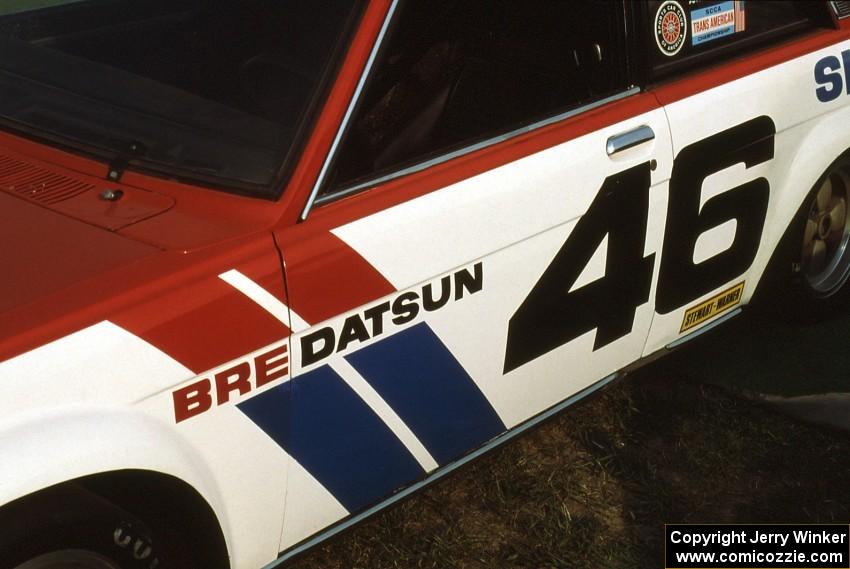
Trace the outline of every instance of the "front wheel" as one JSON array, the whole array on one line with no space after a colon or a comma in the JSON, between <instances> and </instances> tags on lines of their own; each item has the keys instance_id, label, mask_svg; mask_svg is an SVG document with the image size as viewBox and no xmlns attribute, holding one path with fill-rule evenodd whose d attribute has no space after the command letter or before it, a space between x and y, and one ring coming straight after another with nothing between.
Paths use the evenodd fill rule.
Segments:
<instances>
[{"instance_id":1,"label":"front wheel","mask_svg":"<svg viewBox=\"0 0 850 569\"><path fill-rule=\"evenodd\" d=\"M179 539L181 527L153 527L136 515L80 487L71 485L46 490L30 498L23 499L4 507L0 514L0 569L195 569L193 556Z\"/></svg>"},{"instance_id":2,"label":"front wheel","mask_svg":"<svg viewBox=\"0 0 850 569\"><path fill-rule=\"evenodd\" d=\"M92 551L82 550L62 550L54 552L43 554L24 562L14 569L121 569L120 565L104 556Z\"/></svg>"}]
</instances>

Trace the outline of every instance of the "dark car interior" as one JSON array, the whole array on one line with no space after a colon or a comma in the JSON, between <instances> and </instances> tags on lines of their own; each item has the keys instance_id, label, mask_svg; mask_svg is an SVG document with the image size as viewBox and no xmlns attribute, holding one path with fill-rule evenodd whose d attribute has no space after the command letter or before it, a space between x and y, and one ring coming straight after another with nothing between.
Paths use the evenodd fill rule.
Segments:
<instances>
[{"instance_id":1,"label":"dark car interior","mask_svg":"<svg viewBox=\"0 0 850 569\"><path fill-rule=\"evenodd\" d=\"M436 0L425 2L404 2L380 56L336 167L336 178L327 191L456 147L501 133L592 100L623 87L622 42L622 3L578 0Z\"/></svg>"},{"instance_id":2,"label":"dark car interior","mask_svg":"<svg viewBox=\"0 0 850 569\"><path fill-rule=\"evenodd\" d=\"M266 182L277 170L279 151L290 146L312 105L332 61L335 48L343 42L361 3L344 0L214 0L87 0L42 10L14 13L0 19L0 37L17 57L0 57L0 68L27 76L42 67L52 85L109 106L127 109L204 131L208 140L216 132L219 141L233 139L236 144L265 147L271 162L251 166L254 172L230 170L234 177L248 182ZM22 68L21 58L40 64ZM211 163L206 168L221 171L223 165ZM225 152L213 152L226 161ZM32 78L44 82L45 76Z\"/></svg>"},{"instance_id":3,"label":"dark car interior","mask_svg":"<svg viewBox=\"0 0 850 569\"><path fill-rule=\"evenodd\" d=\"M132 2L85 2L3 23L2 31L33 43L148 78L232 107L254 113L277 122L297 114L306 92L318 81L324 62L322 40L337 29L333 15L341 13L335 2L280 2L276 0L139 0ZM276 84L259 85L264 77L273 77ZM281 93L280 84L294 87L294 92ZM286 104L274 105L272 100Z\"/></svg>"}]
</instances>

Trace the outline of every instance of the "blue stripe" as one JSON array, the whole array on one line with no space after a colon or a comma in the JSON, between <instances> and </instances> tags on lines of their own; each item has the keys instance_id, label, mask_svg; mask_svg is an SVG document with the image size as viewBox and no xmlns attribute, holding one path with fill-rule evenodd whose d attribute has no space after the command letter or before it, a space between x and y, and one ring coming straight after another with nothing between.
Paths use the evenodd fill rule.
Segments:
<instances>
[{"instance_id":1,"label":"blue stripe","mask_svg":"<svg viewBox=\"0 0 850 569\"><path fill-rule=\"evenodd\" d=\"M468 454L459 460L436 471L424 479L393 495L377 505L356 515L351 516L342 522L318 533L290 549L280 553L278 558L261 569L272 569L276 567L348 529L374 514L402 500L426 486L442 478L486 453L523 434L530 429L553 417L571 405L608 384L619 376L615 373L567 398L568 399L501 435L476 451Z\"/></svg>"},{"instance_id":2,"label":"blue stripe","mask_svg":"<svg viewBox=\"0 0 850 569\"><path fill-rule=\"evenodd\" d=\"M506 427L472 379L447 348L424 322L345 357L388 403L419 439L439 464L445 464L478 447L505 431Z\"/></svg>"},{"instance_id":3,"label":"blue stripe","mask_svg":"<svg viewBox=\"0 0 850 569\"><path fill-rule=\"evenodd\" d=\"M286 382L238 404L237 407L265 432L272 439L283 448L287 450L287 444L290 439L290 418L291 382Z\"/></svg>"},{"instance_id":4,"label":"blue stripe","mask_svg":"<svg viewBox=\"0 0 850 569\"><path fill-rule=\"evenodd\" d=\"M286 384L241 403L238 407L307 470L350 512L356 512L376 502L393 491L420 478L425 473L411 454L381 420L329 366L323 366L292 381L292 410L287 413L283 394L275 391L289 388Z\"/></svg>"}]
</instances>

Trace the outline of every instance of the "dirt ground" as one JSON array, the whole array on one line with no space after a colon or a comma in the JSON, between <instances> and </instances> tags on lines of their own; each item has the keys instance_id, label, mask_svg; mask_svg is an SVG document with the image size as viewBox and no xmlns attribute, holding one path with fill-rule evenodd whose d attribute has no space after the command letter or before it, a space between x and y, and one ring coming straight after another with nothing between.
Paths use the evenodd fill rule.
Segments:
<instances>
[{"instance_id":1,"label":"dirt ground","mask_svg":"<svg viewBox=\"0 0 850 569\"><path fill-rule=\"evenodd\" d=\"M662 566L663 523L792 522L850 522L850 434L808 424L745 396L756 390L785 396L850 390L850 350L833 351L850 344L850 319L836 320L814 327L781 327L748 317L638 372L411 499L287 565L291 568L641 568Z\"/></svg>"}]
</instances>

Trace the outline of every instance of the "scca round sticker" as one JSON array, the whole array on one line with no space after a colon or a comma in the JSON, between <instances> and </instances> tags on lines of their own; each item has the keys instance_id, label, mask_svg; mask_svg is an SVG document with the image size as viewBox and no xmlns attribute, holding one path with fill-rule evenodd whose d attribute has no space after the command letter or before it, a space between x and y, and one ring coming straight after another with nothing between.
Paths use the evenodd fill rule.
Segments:
<instances>
[{"instance_id":1,"label":"scca round sticker","mask_svg":"<svg viewBox=\"0 0 850 569\"><path fill-rule=\"evenodd\" d=\"M685 13L683 9L679 3L674 1L666 1L659 8L656 15L655 30L656 41L659 48L664 55L668 56L672 56L679 52L685 41L687 32L687 21Z\"/></svg>"}]
</instances>

